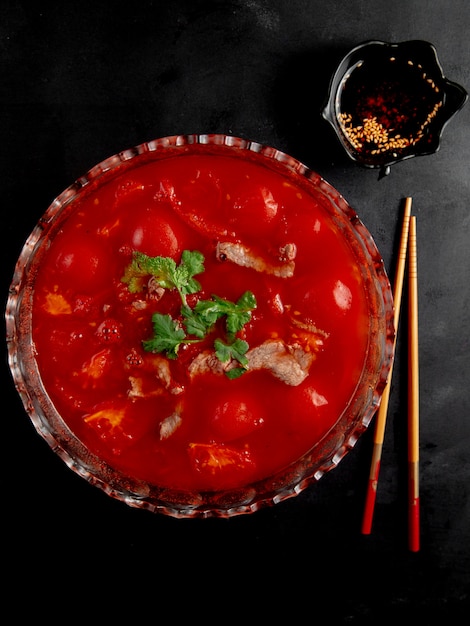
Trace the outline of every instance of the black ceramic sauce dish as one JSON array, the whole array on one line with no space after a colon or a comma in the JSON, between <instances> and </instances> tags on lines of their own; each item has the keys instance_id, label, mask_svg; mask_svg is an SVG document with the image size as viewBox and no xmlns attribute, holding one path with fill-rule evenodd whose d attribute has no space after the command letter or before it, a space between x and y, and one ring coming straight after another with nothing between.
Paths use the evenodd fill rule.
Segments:
<instances>
[{"instance_id":1,"label":"black ceramic sauce dish","mask_svg":"<svg viewBox=\"0 0 470 626\"><path fill-rule=\"evenodd\" d=\"M464 105L468 97L466 89L445 77L434 46L426 41L415 40L393 44L380 41L368 41L357 46L344 57L331 79L327 102L322 112L324 119L330 123L343 147L351 159L364 167L381 169L381 175L388 174L392 164L417 156L429 155L438 151L443 131L447 123Z\"/></svg>"}]
</instances>

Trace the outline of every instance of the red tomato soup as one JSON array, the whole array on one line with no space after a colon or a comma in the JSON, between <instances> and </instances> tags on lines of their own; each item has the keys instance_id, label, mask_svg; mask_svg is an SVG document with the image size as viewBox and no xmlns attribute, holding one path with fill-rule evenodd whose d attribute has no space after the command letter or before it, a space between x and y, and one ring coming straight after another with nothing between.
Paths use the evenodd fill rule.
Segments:
<instances>
[{"instance_id":1,"label":"red tomato soup","mask_svg":"<svg viewBox=\"0 0 470 626\"><path fill-rule=\"evenodd\" d=\"M113 467L137 479L171 489L210 491L240 487L283 469L304 454L332 428L348 404L364 368L369 332L368 295L356 254L331 217L327 199L315 196L295 178L255 159L189 153L170 158L143 161L136 167L126 167L74 200L67 216L51 235L37 274L33 307L33 338L44 388L71 430L89 449ZM149 270L156 263L172 269L175 280ZM189 322L205 323L198 336Z\"/></svg>"}]
</instances>

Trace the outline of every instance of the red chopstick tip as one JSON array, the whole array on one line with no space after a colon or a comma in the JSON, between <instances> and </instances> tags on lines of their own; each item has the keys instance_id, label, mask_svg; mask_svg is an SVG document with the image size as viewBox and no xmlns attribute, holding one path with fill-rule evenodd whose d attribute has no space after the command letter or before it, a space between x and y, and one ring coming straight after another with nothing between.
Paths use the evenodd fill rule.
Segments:
<instances>
[{"instance_id":1,"label":"red chopstick tip","mask_svg":"<svg viewBox=\"0 0 470 626\"><path fill-rule=\"evenodd\" d=\"M362 524L361 530L362 534L369 534L371 533L375 502L376 498L377 486L377 478L371 478L368 482L368 486Z\"/></svg>"},{"instance_id":2,"label":"red chopstick tip","mask_svg":"<svg viewBox=\"0 0 470 626\"><path fill-rule=\"evenodd\" d=\"M410 504L409 513L409 549L414 552L418 552L420 548L420 508L419 497L414 499Z\"/></svg>"}]
</instances>

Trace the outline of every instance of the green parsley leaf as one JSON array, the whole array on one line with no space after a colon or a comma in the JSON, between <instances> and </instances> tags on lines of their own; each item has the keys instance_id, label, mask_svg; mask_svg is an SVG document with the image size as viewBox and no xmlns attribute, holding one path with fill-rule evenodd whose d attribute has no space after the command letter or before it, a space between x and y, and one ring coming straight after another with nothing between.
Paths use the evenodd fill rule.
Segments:
<instances>
[{"instance_id":1,"label":"green parsley leaf","mask_svg":"<svg viewBox=\"0 0 470 626\"><path fill-rule=\"evenodd\" d=\"M175 320L172 319L170 315L166 315L154 313L152 317L154 336L150 339L143 342L143 346L146 351L157 353L166 352L167 356L172 359L176 359L179 347L184 342L186 335L184 331Z\"/></svg>"},{"instance_id":2,"label":"green parsley leaf","mask_svg":"<svg viewBox=\"0 0 470 626\"><path fill-rule=\"evenodd\" d=\"M182 254L181 263L178 269L178 277L180 282L175 285L179 289L185 294L197 293L201 288L200 283L194 279L194 276L202 273L205 271L204 264L204 255L198 251L194 251L184 250Z\"/></svg>"},{"instance_id":3,"label":"green parsley leaf","mask_svg":"<svg viewBox=\"0 0 470 626\"><path fill-rule=\"evenodd\" d=\"M208 328L212 327L216 322L219 319L225 314L223 309L216 301L212 300L199 300L196 304L194 308L194 312L207 327Z\"/></svg>"},{"instance_id":4,"label":"green parsley leaf","mask_svg":"<svg viewBox=\"0 0 470 626\"><path fill-rule=\"evenodd\" d=\"M225 363L233 359L237 361L244 366L248 365L248 360L245 355L249 347L247 342L237 337L232 343L226 343L219 339L214 340L214 346L216 355L221 362Z\"/></svg>"},{"instance_id":5,"label":"green parsley leaf","mask_svg":"<svg viewBox=\"0 0 470 626\"><path fill-rule=\"evenodd\" d=\"M247 370L247 368L242 367L238 367L229 370L225 373L226 377L232 380L236 379L243 375Z\"/></svg>"},{"instance_id":6,"label":"green parsley leaf","mask_svg":"<svg viewBox=\"0 0 470 626\"><path fill-rule=\"evenodd\" d=\"M135 250L131 264L126 267L122 281L127 284L131 293L141 292L145 285L145 279L149 276L154 277L158 285L167 289L176 289L179 293L184 304L186 304L185 295L195 293L201 289L200 283L193 277L204 271L204 256L198 251L185 250L182 254L181 261L179 265L170 257L155 256L151 257Z\"/></svg>"},{"instance_id":7,"label":"green parsley leaf","mask_svg":"<svg viewBox=\"0 0 470 626\"><path fill-rule=\"evenodd\" d=\"M253 293L248 291L242 295L234 306L226 312L227 318L226 323L227 331L234 334L242 329L251 319L251 311L256 308L257 304L256 299Z\"/></svg>"},{"instance_id":8,"label":"green parsley leaf","mask_svg":"<svg viewBox=\"0 0 470 626\"><path fill-rule=\"evenodd\" d=\"M240 363L241 367L232 368L225 372L226 376L230 379L234 379L238 378L248 370L248 360L246 356L249 347L247 342L237 337L232 343L226 343L219 339L214 340L214 346L216 355L222 363L226 363L233 359Z\"/></svg>"},{"instance_id":9,"label":"green parsley leaf","mask_svg":"<svg viewBox=\"0 0 470 626\"><path fill-rule=\"evenodd\" d=\"M210 331L212 327L212 323L208 324L204 318L197 314L195 310L186 305L182 305L181 312L183 316L183 323L188 333L189 334L194 335L200 339L204 339Z\"/></svg>"},{"instance_id":10,"label":"green parsley leaf","mask_svg":"<svg viewBox=\"0 0 470 626\"><path fill-rule=\"evenodd\" d=\"M194 311L209 328L221 317L226 316L226 326L227 332L233 335L240 331L251 318L251 312L257 305L254 293L246 291L239 299L236 303L221 298L215 295L212 296L212 300L200 300L195 306Z\"/></svg>"}]
</instances>

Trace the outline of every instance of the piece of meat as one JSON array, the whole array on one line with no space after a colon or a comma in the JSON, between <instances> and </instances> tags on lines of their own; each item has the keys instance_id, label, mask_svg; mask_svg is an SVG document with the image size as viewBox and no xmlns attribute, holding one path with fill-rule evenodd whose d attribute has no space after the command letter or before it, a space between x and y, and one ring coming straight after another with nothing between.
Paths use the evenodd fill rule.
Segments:
<instances>
[{"instance_id":1,"label":"piece of meat","mask_svg":"<svg viewBox=\"0 0 470 626\"><path fill-rule=\"evenodd\" d=\"M220 361L213 350L204 350L197 355L189 364L188 371L189 376L192 380L196 376L211 372L217 374L222 374L232 367L232 361L225 363Z\"/></svg>"},{"instance_id":2,"label":"piece of meat","mask_svg":"<svg viewBox=\"0 0 470 626\"><path fill-rule=\"evenodd\" d=\"M182 418L180 414L176 411L170 415L166 418L160 422L160 427L159 431L160 437L160 441L168 438L181 426L182 422Z\"/></svg>"},{"instance_id":3,"label":"piece of meat","mask_svg":"<svg viewBox=\"0 0 470 626\"><path fill-rule=\"evenodd\" d=\"M288 243L279 248L279 260L283 262L293 261L296 257L297 253L297 247L295 243Z\"/></svg>"},{"instance_id":4,"label":"piece of meat","mask_svg":"<svg viewBox=\"0 0 470 626\"><path fill-rule=\"evenodd\" d=\"M260 345L248 351L247 355L248 361L248 366L250 370L259 370L264 369L270 371L272 375L279 379L286 384L292 386L296 386L302 383L309 374L309 369L315 357L314 353L305 351L299 344L287 344L281 340L267 340Z\"/></svg>"},{"instance_id":5,"label":"piece of meat","mask_svg":"<svg viewBox=\"0 0 470 626\"><path fill-rule=\"evenodd\" d=\"M149 280L147 286L147 291L149 299L153 300L157 302L160 300L165 292L165 289L158 284L156 277L152 276Z\"/></svg>"},{"instance_id":6,"label":"piece of meat","mask_svg":"<svg viewBox=\"0 0 470 626\"><path fill-rule=\"evenodd\" d=\"M291 242L279 248L279 253L277 259L270 260L265 258L256 252L250 247L238 242L217 242L216 251L217 258L222 261L228 260L240 266L251 268L258 272L262 272L283 278L289 278L293 276L295 267L296 246Z\"/></svg>"},{"instance_id":7,"label":"piece of meat","mask_svg":"<svg viewBox=\"0 0 470 626\"><path fill-rule=\"evenodd\" d=\"M151 367L157 378L161 382L165 389L169 390L174 384L172 378L170 367L168 360L164 357L159 355L152 355L151 359Z\"/></svg>"},{"instance_id":8,"label":"piece of meat","mask_svg":"<svg viewBox=\"0 0 470 626\"><path fill-rule=\"evenodd\" d=\"M163 394L164 390L161 386L153 387L149 389L144 389L144 379L140 377L133 376L129 376L130 389L128 391L128 397L132 399L141 398L146 398L158 396Z\"/></svg>"},{"instance_id":9,"label":"piece of meat","mask_svg":"<svg viewBox=\"0 0 470 626\"><path fill-rule=\"evenodd\" d=\"M172 376L169 362L166 358L160 355L152 355L147 362L146 374L145 378L141 376L129 376L129 380L131 387L128 392L129 398L143 398L161 395L165 390L174 395L179 395L184 391L182 387L175 382Z\"/></svg>"},{"instance_id":10,"label":"piece of meat","mask_svg":"<svg viewBox=\"0 0 470 626\"><path fill-rule=\"evenodd\" d=\"M248 360L247 373L252 371L263 370L269 371L273 376L290 386L296 386L302 383L308 375L310 367L315 358L315 353L304 350L300 344L287 344L283 341L278 339L264 341L258 346L249 350L246 354ZM239 363L234 360L224 363L219 360L213 351L207 350L200 353L189 365L188 371L191 378L206 373L222 374L234 368L239 367Z\"/></svg>"}]
</instances>

